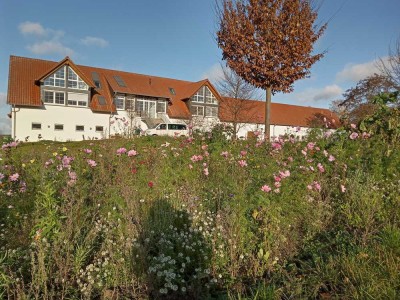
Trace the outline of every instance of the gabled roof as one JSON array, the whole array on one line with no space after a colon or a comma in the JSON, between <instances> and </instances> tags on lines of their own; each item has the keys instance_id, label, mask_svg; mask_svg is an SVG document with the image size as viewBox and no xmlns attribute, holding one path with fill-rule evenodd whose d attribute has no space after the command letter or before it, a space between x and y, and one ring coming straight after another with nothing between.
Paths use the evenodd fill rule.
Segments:
<instances>
[{"instance_id":1,"label":"gabled roof","mask_svg":"<svg viewBox=\"0 0 400 300\"><path fill-rule=\"evenodd\" d=\"M65 65L70 66L76 73L89 87L93 88L95 87L91 79L90 79L83 73L80 70L72 61L68 56L61 61L57 64L51 68L45 73L36 80L38 81L42 81L49 76L54 73L61 67Z\"/></svg>"},{"instance_id":2,"label":"gabled roof","mask_svg":"<svg viewBox=\"0 0 400 300\"><path fill-rule=\"evenodd\" d=\"M42 80L57 70L61 65L66 64L70 65L74 70L92 89L92 97L89 106L93 111L104 112L115 112L115 106L113 100L115 93L120 93L169 99L170 104L167 111L170 118L190 118L190 113L187 106L183 100L191 97L204 84L211 87L216 97L220 97L208 80L193 82L127 72L100 68L88 66L76 65L67 57L60 62L56 62L15 56L10 56L10 63L9 78L8 101L9 104L32 106L42 106L42 102L40 98L40 85L35 83L39 80ZM92 79L92 72L98 73L100 81L101 88L96 88ZM114 76L118 76L122 79L126 86L120 86ZM101 95L106 101L106 105L100 105L98 99ZM171 93L170 88L174 88L175 94Z\"/></svg>"},{"instance_id":3,"label":"gabled roof","mask_svg":"<svg viewBox=\"0 0 400 300\"><path fill-rule=\"evenodd\" d=\"M336 125L339 125L339 120L336 114L327 109L301 106L277 103L272 102L271 104L270 121L271 125L311 127L312 123L321 117L325 117L330 123L333 119ZM245 123L264 124L265 118L265 101L248 100L236 99L223 96L220 104L219 117L222 122L230 122L235 121L239 123ZM333 123L331 127L335 127Z\"/></svg>"}]
</instances>

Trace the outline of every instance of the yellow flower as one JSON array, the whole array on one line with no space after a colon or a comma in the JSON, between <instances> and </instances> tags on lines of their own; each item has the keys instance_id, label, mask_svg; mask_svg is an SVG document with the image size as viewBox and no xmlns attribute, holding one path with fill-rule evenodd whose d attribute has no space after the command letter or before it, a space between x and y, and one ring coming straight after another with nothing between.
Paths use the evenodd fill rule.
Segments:
<instances>
[{"instance_id":1,"label":"yellow flower","mask_svg":"<svg viewBox=\"0 0 400 300\"><path fill-rule=\"evenodd\" d=\"M22 166L24 169L26 165L23 163Z\"/></svg>"},{"instance_id":2,"label":"yellow flower","mask_svg":"<svg viewBox=\"0 0 400 300\"><path fill-rule=\"evenodd\" d=\"M53 156L57 156L59 154L57 152L53 152Z\"/></svg>"},{"instance_id":3,"label":"yellow flower","mask_svg":"<svg viewBox=\"0 0 400 300\"><path fill-rule=\"evenodd\" d=\"M33 164L35 161L35 159L33 159L29 161L31 162L29 163Z\"/></svg>"},{"instance_id":4,"label":"yellow flower","mask_svg":"<svg viewBox=\"0 0 400 300\"><path fill-rule=\"evenodd\" d=\"M62 151L66 152L68 150L65 146L64 148L63 146Z\"/></svg>"}]
</instances>

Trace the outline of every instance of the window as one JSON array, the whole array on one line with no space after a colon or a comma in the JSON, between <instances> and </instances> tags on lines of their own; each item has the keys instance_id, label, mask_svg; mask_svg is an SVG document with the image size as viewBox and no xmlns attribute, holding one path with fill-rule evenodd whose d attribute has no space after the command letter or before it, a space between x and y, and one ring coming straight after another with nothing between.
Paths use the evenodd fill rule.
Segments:
<instances>
[{"instance_id":1,"label":"window","mask_svg":"<svg viewBox=\"0 0 400 300\"><path fill-rule=\"evenodd\" d=\"M114 98L114 104L115 104L117 109L123 110L124 108L124 103L125 97L121 96L118 96Z\"/></svg>"},{"instance_id":2,"label":"window","mask_svg":"<svg viewBox=\"0 0 400 300\"><path fill-rule=\"evenodd\" d=\"M103 126L96 126L95 129L96 132L103 132L104 129Z\"/></svg>"},{"instance_id":3,"label":"window","mask_svg":"<svg viewBox=\"0 0 400 300\"><path fill-rule=\"evenodd\" d=\"M53 104L65 105L65 96L64 92L48 91L44 91L43 100L44 103Z\"/></svg>"},{"instance_id":4,"label":"window","mask_svg":"<svg viewBox=\"0 0 400 300\"><path fill-rule=\"evenodd\" d=\"M176 95L176 93L174 89L174 88L169 87L169 90L172 95Z\"/></svg>"},{"instance_id":5,"label":"window","mask_svg":"<svg viewBox=\"0 0 400 300\"><path fill-rule=\"evenodd\" d=\"M212 93L207 86L204 87L205 89L206 103L211 104L217 104L217 100L215 96Z\"/></svg>"},{"instance_id":6,"label":"window","mask_svg":"<svg viewBox=\"0 0 400 300\"><path fill-rule=\"evenodd\" d=\"M218 108L213 106L206 106L206 112L205 116L210 117L217 117L218 113Z\"/></svg>"},{"instance_id":7,"label":"window","mask_svg":"<svg viewBox=\"0 0 400 300\"><path fill-rule=\"evenodd\" d=\"M192 101L195 102L204 103L204 87L203 87L192 97Z\"/></svg>"},{"instance_id":8,"label":"window","mask_svg":"<svg viewBox=\"0 0 400 300\"><path fill-rule=\"evenodd\" d=\"M44 81L44 85L46 86L65 87L65 68L64 66L59 69L53 74L45 79Z\"/></svg>"},{"instance_id":9,"label":"window","mask_svg":"<svg viewBox=\"0 0 400 300\"><path fill-rule=\"evenodd\" d=\"M186 125L178 124L168 124L168 129L171 130L186 130Z\"/></svg>"},{"instance_id":10,"label":"window","mask_svg":"<svg viewBox=\"0 0 400 300\"><path fill-rule=\"evenodd\" d=\"M63 104L61 105L65 104L64 93L58 92L53 93L55 94L55 103L58 104Z\"/></svg>"},{"instance_id":11,"label":"window","mask_svg":"<svg viewBox=\"0 0 400 300\"><path fill-rule=\"evenodd\" d=\"M99 105L106 105L105 97L104 96L100 96L99 95L98 100Z\"/></svg>"},{"instance_id":12,"label":"window","mask_svg":"<svg viewBox=\"0 0 400 300\"><path fill-rule=\"evenodd\" d=\"M68 88L84 90L88 90L88 85L73 71L71 67L68 67Z\"/></svg>"},{"instance_id":13,"label":"window","mask_svg":"<svg viewBox=\"0 0 400 300\"><path fill-rule=\"evenodd\" d=\"M126 85L122 78L120 76L116 75L115 74L114 78L119 86L122 87L126 87Z\"/></svg>"},{"instance_id":14,"label":"window","mask_svg":"<svg viewBox=\"0 0 400 300\"><path fill-rule=\"evenodd\" d=\"M31 126L32 130L40 130L41 128L41 123L32 123L32 128Z\"/></svg>"},{"instance_id":15,"label":"window","mask_svg":"<svg viewBox=\"0 0 400 300\"><path fill-rule=\"evenodd\" d=\"M194 105L193 107L192 105L192 114L196 116L204 116L204 107L202 106L198 106Z\"/></svg>"},{"instance_id":16,"label":"window","mask_svg":"<svg viewBox=\"0 0 400 300\"><path fill-rule=\"evenodd\" d=\"M63 124L55 124L54 127L55 130L63 130Z\"/></svg>"},{"instance_id":17,"label":"window","mask_svg":"<svg viewBox=\"0 0 400 300\"><path fill-rule=\"evenodd\" d=\"M156 129L159 130L166 130L166 124L160 124L158 128Z\"/></svg>"},{"instance_id":18,"label":"window","mask_svg":"<svg viewBox=\"0 0 400 300\"><path fill-rule=\"evenodd\" d=\"M98 88L100 89L101 87L100 80L99 76L97 72L92 72L92 78L94 83L97 89Z\"/></svg>"},{"instance_id":19,"label":"window","mask_svg":"<svg viewBox=\"0 0 400 300\"><path fill-rule=\"evenodd\" d=\"M164 101L158 101L157 103L156 112L159 113L165 113L166 111L166 102Z\"/></svg>"},{"instance_id":20,"label":"window","mask_svg":"<svg viewBox=\"0 0 400 300\"><path fill-rule=\"evenodd\" d=\"M127 110L134 111L135 109L135 101L133 97L131 96L127 96L125 102L125 109Z\"/></svg>"},{"instance_id":21,"label":"window","mask_svg":"<svg viewBox=\"0 0 400 300\"><path fill-rule=\"evenodd\" d=\"M54 103L54 92L48 91L44 91L44 102L47 103Z\"/></svg>"},{"instance_id":22,"label":"window","mask_svg":"<svg viewBox=\"0 0 400 300\"><path fill-rule=\"evenodd\" d=\"M84 125L76 125L76 131L84 131Z\"/></svg>"}]
</instances>

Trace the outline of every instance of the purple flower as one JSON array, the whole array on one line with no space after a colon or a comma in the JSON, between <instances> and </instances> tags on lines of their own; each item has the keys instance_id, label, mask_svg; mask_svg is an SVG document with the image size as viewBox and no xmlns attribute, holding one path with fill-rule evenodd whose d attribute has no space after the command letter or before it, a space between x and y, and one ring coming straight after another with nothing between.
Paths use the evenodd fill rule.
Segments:
<instances>
[{"instance_id":1,"label":"purple flower","mask_svg":"<svg viewBox=\"0 0 400 300\"><path fill-rule=\"evenodd\" d=\"M87 154L93 153L92 152L92 150L90 149L84 149L83 151Z\"/></svg>"},{"instance_id":2,"label":"purple flower","mask_svg":"<svg viewBox=\"0 0 400 300\"><path fill-rule=\"evenodd\" d=\"M17 181L20 175L17 173L14 174L9 176L9 180L13 182Z\"/></svg>"},{"instance_id":3,"label":"purple flower","mask_svg":"<svg viewBox=\"0 0 400 300\"><path fill-rule=\"evenodd\" d=\"M127 154L130 158L132 156L136 156L138 154L137 151L133 150L130 150L130 152L129 150Z\"/></svg>"},{"instance_id":4,"label":"purple flower","mask_svg":"<svg viewBox=\"0 0 400 300\"><path fill-rule=\"evenodd\" d=\"M116 150L118 156L119 155L123 154L127 152L127 149L122 147Z\"/></svg>"},{"instance_id":5,"label":"purple flower","mask_svg":"<svg viewBox=\"0 0 400 300\"><path fill-rule=\"evenodd\" d=\"M88 159L87 162L90 167L94 167L98 165L97 164L94 160Z\"/></svg>"},{"instance_id":6,"label":"purple flower","mask_svg":"<svg viewBox=\"0 0 400 300\"><path fill-rule=\"evenodd\" d=\"M354 133L350 133L352 134L348 137L352 140L357 139L359 135L357 134L359 133L353 132Z\"/></svg>"}]
</instances>

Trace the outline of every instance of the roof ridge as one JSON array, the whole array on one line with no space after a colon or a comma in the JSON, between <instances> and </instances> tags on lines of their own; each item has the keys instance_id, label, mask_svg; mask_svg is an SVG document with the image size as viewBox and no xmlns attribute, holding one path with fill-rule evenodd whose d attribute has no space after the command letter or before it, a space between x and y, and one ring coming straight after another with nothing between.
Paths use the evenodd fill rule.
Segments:
<instances>
[{"instance_id":1,"label":"roof ridge","mask_svg":"<svg viewBox=\"0 0 400 300\"><path fill-rule=\"evenodd\" d=\"M177 81L187 83L196 83L196 81L193 81L184 80L175 78L157 76L148 74L146 74L131 72L120 70L112 69L101 67L92 66L88 65L76 64L76 66L81 67L93 68L95 69L111 71L119 72L136 75L142 76L153 77L151 78L165 79ZM41 61L45 62L56 63L56 64L65 59L67 57L65 57L59 61L50 60L34 58L21 56L14 55L10 55L10 59L12 58L11 57L27 59L28 60L32 60ZM70 57L68 58L72 61L73 61ZM199 81L197 81L197 82L201 82ZM204 79L207 80L209 79Z\"/></svg>"},{"instance_id":2,"label":"roof ridge","mask_svg":"<svg viewBox=\"0 0 400 300\"><path fill-rule=\"evenodd\" d=\"M295 104L282 103L276 102L271 102L271 105L276 105L274 104L281 105L282 105L294 107L307 108L324 110L331 111L329 108L324 108L312 106L307 106ZM265 103L265 100L249 99L241 99L232 97L220 96L225 99L239 100L248 101L261 102Z\"/></svg>"},{"instance_id":3,"label":"roof ridge","mask_svg":"<svg viewBox=\"0 0 400 300\"><path fill-rule=\"evenodd\" d=\"M161 79L165 79L178 81L188 83L197 83L194 81L190 81L179 79L174 78L157 76L153 75L139 73L131 72L120 70L110 69L98 67L91 66L85 65L77 65L77 66L103 70L119 72L124 73L136 75L147 77L149 77Z\"/></svg>"}]
</instances>

